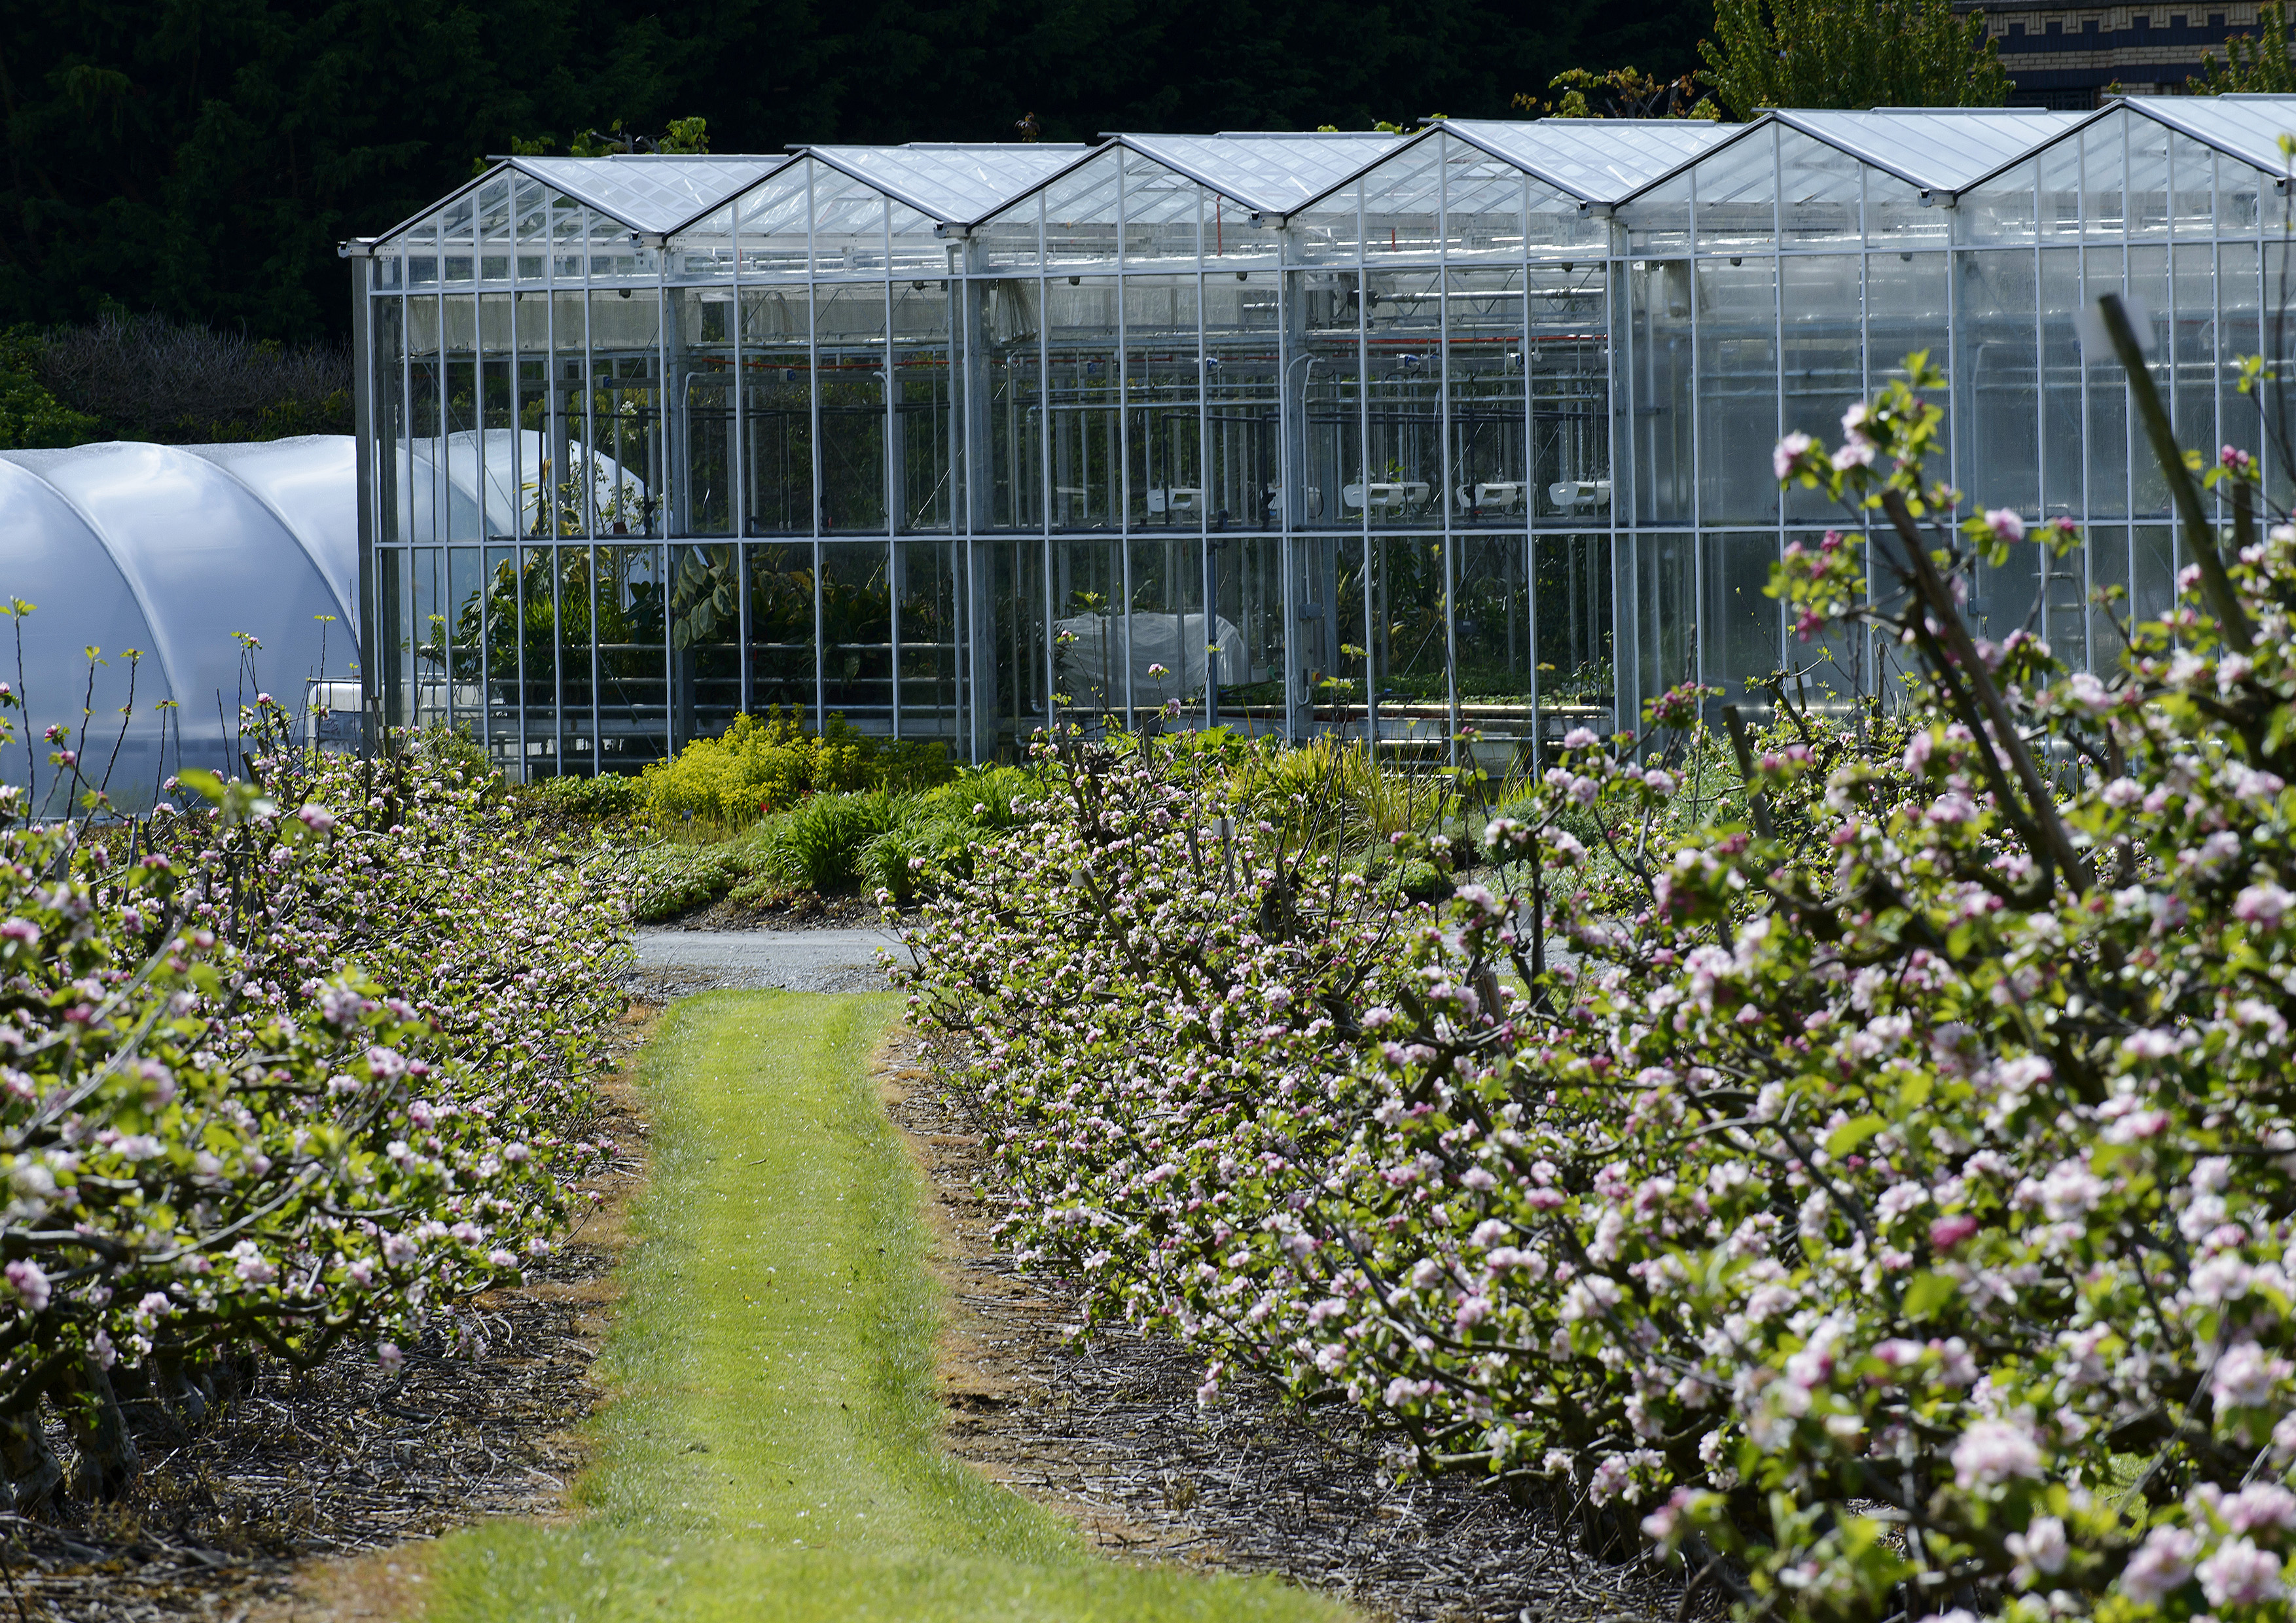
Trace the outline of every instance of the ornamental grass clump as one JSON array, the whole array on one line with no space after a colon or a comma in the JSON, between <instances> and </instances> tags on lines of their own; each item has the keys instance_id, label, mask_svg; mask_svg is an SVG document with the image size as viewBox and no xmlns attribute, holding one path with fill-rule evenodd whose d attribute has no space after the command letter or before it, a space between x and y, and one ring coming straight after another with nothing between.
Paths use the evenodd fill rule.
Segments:
<instances>
[{"instance_id":1,"label":"ornamental grass clump","mask_svg":"<svg viewBox=\"0 0 2296 1623\"><path fill-rule=\"evenodd\" d=\"M2296 963L2296 527L2258 525L2258 470L2229 451L2209 478L2235 521L2218 534L2140 372L2131 381L2186 519L2178 601L2103 675L2070 669L2028 631L1980 639L1959 607L1972 565L2081 539L1997 510L1952 527L1953 496L1931 480L1942 381L1915 356L1902 383L1850 411L1837 450L1790 437L1776 473L1828 489L1874 528L1790 549L1772 584L1808 638L1869 627L1899 669L1887 708L1832 721L1784 701L1760 731L1728 717L1741 791L1683 816L1681 758L1709 693L1682 689L1652 703L1639 742L1573 734L1540 785L1484 833L1505 883L1459 888L1438 914L1349 906L1341 885L1219 794L1066 742L1070 786L919 932L913 996L975 1034L972 1084L1020 1195L1010 1233L1024 1256L1078 1272L1103 1312L1174 1330L1204 1349L1209 1398L1229 1365L1355 1401L1406 1439L1427 1467L1478 1469L1568 1511L1597 1548L1656 1547L1750 1619L2283 1619L2296 1537L2296 1110L2285 1064Z\"/></svg>"},{"instance_id":2,"label":"ornamental grass clump","mask_svg":"<svg viewBox=\"0 0 2296 1623\"><path fill-rule=\"evenodd\" d=\"M176 789L199 809L104 820L102 793L82 783L84 816L37 826L13 816L21 792L0 787L0 1475L19 1510L34 1510L65 1485L41 1422L45 1407L70 1425L80 1492L111 1495L141 1468L119 1399L144 1398L192 1423L243 1380L256 1354L302 1368L348 1340L392 1365L418 1337L457 1331L456 1303L518 1275L569 1214L571 1184L603 1147L583 1136L603 1030L621 1004L613 980L626 921L619 906L592 893L572 853L522 832L495 785L418 751L362 763L293 749L287 717L267 697L244 713L244 780L188 773ZM86 744L57 732L50 762L74 777Z\"/></svg>"}]
</instances>

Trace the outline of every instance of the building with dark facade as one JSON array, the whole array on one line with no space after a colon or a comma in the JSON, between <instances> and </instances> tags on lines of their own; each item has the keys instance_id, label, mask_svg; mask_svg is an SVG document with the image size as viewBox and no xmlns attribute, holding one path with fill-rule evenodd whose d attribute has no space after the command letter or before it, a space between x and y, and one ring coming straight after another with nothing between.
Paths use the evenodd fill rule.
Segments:
<instances>
[{"instance_id":1,"label":"building with dark facade","mask_svg":"<svg viewBox=\"0 0 2296 1623\"><path fill-rule=\"evenodd\" d=\"M2185 94L2186 82L2202 76L2204 56L2224 60L2227 37L2254 36L2259 25L2259 5L2218 0L2201 5L2066 5L2048 0L1987 0L1956 4L1956 12L1981 11L2013 85L2013 105L2082 111L2097 106L2109 86L2136 95Z\"/></svg>"}]
</instances>

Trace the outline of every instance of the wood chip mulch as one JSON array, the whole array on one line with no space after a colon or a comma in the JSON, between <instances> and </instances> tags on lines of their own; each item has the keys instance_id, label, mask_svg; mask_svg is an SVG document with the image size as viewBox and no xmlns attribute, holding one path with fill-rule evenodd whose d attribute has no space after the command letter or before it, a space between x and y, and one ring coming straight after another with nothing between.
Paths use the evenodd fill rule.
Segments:
<instances>
[{"instance_id":1,"label":"wood chip mulch","mask_svg":"<svg viewBox=\"0 0 2296 1623\"><path fill-rule=\"evenodd\" d=\"M1517 1507L1484 1480L1412 1478L1354 1411L1337 1406L1302 1413L1260 1380L1231 1378L1210 1408L1197 1405L1201 1361L1176 1341L1107 1328L1080 1340L1079 1291L1062 1281L1019 1271L991 1232L1001 1215L993 1169L964 1102L943 1084L945 1056L910 1031L895 1033L882 1083L890 1110L932 1182L939 1265L955 1307L939 1368L952 1449L988 1474L1070 1515L1095 1544L1115 1553L1269 1573L1344 1597L1374 1619L1587 1623L1677 1618L1685 1611L1680 1581L1641 1561L1620 1566L1587 1557L1551 1514Z\"/></svg>"}]
</instances>

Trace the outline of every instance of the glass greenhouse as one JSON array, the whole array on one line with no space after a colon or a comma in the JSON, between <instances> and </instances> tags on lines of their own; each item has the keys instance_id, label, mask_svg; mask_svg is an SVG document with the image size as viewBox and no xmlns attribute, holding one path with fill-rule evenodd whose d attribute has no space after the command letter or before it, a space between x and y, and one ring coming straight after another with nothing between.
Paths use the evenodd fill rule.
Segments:
<instances>
[{"instance_id":1,"label":"glass greenhouse","mask_svg":"<svg viewBox=\"0 0 2296 1623\"><path fill-rule=\"evenodd\" d=\"M2167 602L2177 564L2167 492L2136 444L2118 365L2081 348L2077 316L2108 289L2138 300L2185 442L2260 448L2259 405L2236 389L2236 360L2264 348L2279 301L2289 98L2127 99L2095 111L1773 112L1752 123L1445 120L1417 135L1116 135L1097 145L805 147L781 158L512 159L392 233L354 243L362 356L360 506L373 696L391 722L465 725L520 775L632 768L767 705L992 758L1049 720L1128 725L1151 713L1295 739L1332 730L1422 759L1469 749L1495 769L1530 758L1574 726L1631 724L1642 699L1694 677L1759 709L1775 671L1839 696L1878 680L1874 649L1792 643L1764 584L1782 546L1839 517L1770 478L1772 444L1796 428L1837 439L1841 411L1922 349L1950 374L1951 478L1975 502L2081 522L2087 545L2040 573L2030 554L1973 585L1994 635L2027 622L2077 657L2094 644L2089 592L2120 584L2148 611Z\"/></svg>"}]
</instances>

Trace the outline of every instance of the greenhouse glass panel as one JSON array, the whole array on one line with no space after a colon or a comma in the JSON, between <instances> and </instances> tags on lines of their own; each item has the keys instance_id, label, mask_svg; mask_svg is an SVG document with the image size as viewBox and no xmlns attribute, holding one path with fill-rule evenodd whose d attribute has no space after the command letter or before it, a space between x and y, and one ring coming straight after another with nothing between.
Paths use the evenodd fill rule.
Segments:
<instances>
[{"instance_id":1,"label":"greenhouse glass panel","mask_svg":"<svg viewBox=\"0 0 2296 1623\"><path fill-rule=\"evenodd\" d=\"M1047 184L1042 194L1041 212L1044 223L1044 254L1047 268L1111 266L1119 259L1119 179L1123 154L1120 149L1093 157Z\"/></svg>"},{"instance_id":2,"label":"greenhouse glass panel","mask_svg":"<svg viewBox=\"0 0 2296 1623\"><path fill-rule=\"evenodd\" d=\"M859 732L890 735L893 725L894 611L889 543L841 541L821 545L821 623L822 709L831 715L840 715Z\"/></svg>"},{"instance_id":3,"label":"greenhouse glass panel","mask_svg":"<svg viewBox=\"0 0 2296 1623\"><path fill-rule=\"evenodd\" d=\"M1393 269L1366 275L1366 368L1368 480L1341 488L1342 507L1368 516L1374 525L1435 528L1442 523L1445 507L1441 372L1444 277L1437 271Z\"/></svg>"},{"instance_id":4,"label":"greenhouse glass panel","mask_svg":"<svg viewBox=\"0 0 2296 1623\"><path fill-rule=\"evenodd\" d=\"M1362 182L1357 182L1333 191L1291 218L1293 248L1289 255L1292 262L1313 265L1356 263L1361 258L1365 232Z\"/></svg>"},{"instance_id":5,"label":"greenhouse glass panel","mask_svg":"<svg viewBox=\"0 0 2296 1623\"><path fill-rule=\"evenodd\" d=\"M1367 258L1383 255L1405 255L1431 258L1439 248L1444 173L1444 137L1419 142L1365 175L1364 251Z\"/></svg>"},{"instance_id":6,"label":"greenhouse glass panel","mask_svg":"<svg viewBox=\"0 0 2296 1623\"><path fill-rule=\"evenodd\" d=\"M1112 541L1051 543L1049 552L1054 693L1062 718L1092 725L1111 715L1121 716L1136 684L1144 691L1152 686L1144 668L1136 671L1129 666L1131 638L1127 614L1123 548Z\"/></svg>"},{"instance_id":7,"label":"greenhouse glass panel","mask_svg":"<svg viewBox=\"0 0 2296 1623\"><path fill-rule=\"evenodd\" d=\"M955 333L947 279L894 283L890 309L892 371L890 459L895 482L895 527L902 531L948 531L955 524L957 501Z\"/></svg>"},{"instance_id":8,"label":"greenhouse glass panel","mask_svg":"<svg viewBox=\"0 0 2296 1623\"><path fill-rule=\"evenodd\" d=\"M1632 427L1632 514L1636 522L1671 523L1687 521L1693 512L1694 471L1690 262L1684 260L1633 261L1628 280L1630 316L1626 387L1614 392Z\"/></svg>"},{"instance_id":9,"label":"greenhouse glass panel","mask_svg":"<svg viewBox=\"0 0 2296 1623\"><path fill-rule=\"evenodd\" d=\"M1196 261L1199 250L1199 228L1203 193L1199 185L1146 156L1126 150L1121 155L1122 223L1124 263L1148 266L1176 260Z\"/></svg>"},{"instance_id":10,"label":"greenhouse glass panel","mask_svg":"<svg viewBox=\"0 0 2296 1623\"><path fill-rule=\"evenodd\" d=\"M1699 680L1697 561L1693 536L1682 533L1648 532L1633 538L1632 611L1635 687L1618 695L1621 717L1639 714L1643 703L1680 684Z\"/></svg>"},{"instance_id":11,"label":"greenhouse glass panel","mask_svg":"<svg viewBox=\"0 0 2296 1623\"><path fill-rule=\"evenodd\" d=\"M1528 183L1519 170L1464 142L1448 140L1446 150L1446 257L1453 265L1482 258L1520 262L1526 238L1524 217ZM1548 188L1541 188L1542 194L1552 196Z\"/></svg>"},{"instance_id":12,"label":"greenhouse glass panel","mask_svg":"<svg viewBox=\"0 0 2296 1623\"><path fill-rule=\"evenodd\" d=\"M1868 242L1873 248L1899 250L1943 247L1952 235L1953 212L1935 205L1943 201L1891 176L1870 168L1865 175Z\"/></svg>"},{"instance_id":13,"label":"greenhouse glass panel","mask_svg":"<svg viewBox=\"0 0 2296 1623\"><path fill-rule=\"evenodd\" d=\"M1449 398L1449 467L1444 487L1455 525L1523 529L1538 493L1529 478L1524 269L1517 268L1451 271L1444 368Z\"/></svg>"},{"instance_id":14,"label":"greenhouse glass panel","mask_svg":"<svg viewBox=\"0 0 2296 1623\"><path fill-rule=\"evenodd\" d=\"M1458 587L1456 627L1458 684L1463 706L1480 707L1471 719L1487 739L1507 744L1505 761L1484 763L1496 777L1513 766L1518 746L1527 753L1535 722L1530 708L1537 684L1537 651L1532 629L1531 541L1528 535L1465 537L1456 541Z\"/></svg>"},{"instance_id":15,"label":"greenhouse glass panel","mask_svg":"<svg viewBox=\"0 0 2296 1623\"><path fill-rule=\"evenodd\" d=\"M2039 324L2042 381L2041 504L2045 516L2079 518L2087 512L2083 445L2085 365L2075 317L2081 304L2080 260L2077 250L2051 248L2039 252Z\"/></svg>"},{"instance_id":16,"label":"greenhouse glass panel","mask_svg":"<svg viewBox=\"0 0 2296 1623\"><path fill-rule=\"evenodd\" d=\"M1851 156L1800 132L1781 128L1778 133L1778 242L1782 248L1814 248L1858 244L1866 232L1863 210L1866 169ZM1704 170L1700 176L1702 216L1709 192Z\"/></svg>"},{"instance_id":17,"label":"greenhouse glass panel","mask_svg":"<svg viewBox=\"0 0 2296 1623\"><path fill-rule=\"evenodd\" d=\"M596 627L591 547L565 546L556 549L552 577L555 597L553 614L559 676L557 701L560 713L559 769L565 774L594 773L597 760L594 677L600 652L594 644Z\"/></svg>"},{"instance_id":18,"label":"greenhouse glass panel","mask_svg":"<svg viewBox=\"0 0 2296 1623\"><path fill-rule=\"evenodd\" d=\"M894 542L892 558L896 638L897 733L904 738L937 738L957 742L962 735L959 684L957 552L946 542Z\"/></svg>"},{"instance_id":19,"label":"greenhouse glass panel","mask_svg":"<svg viewBox=\"0 0 2296 1623\"><path fill-rule=\"evenodd\" d=\"M1700 518L1706 523L1736 524L1775 520L1781 494L1768 456L1779 439L1777 258L1746 255L1742 260L1701 259L1696 266L1697 457Z\"/></svg>"},{"instance_id":20,"label":"greenhouse glass panel","mask_svg":"<svg viewBox=\"0 0 2296 1623\"><path fill-rule=\"evenodd\" d=\"M1619 217L1628 225L1630 247L1636 254L1654 254L1685 251L1689 245L1692 225L1692 177L1686 173L1655 186L1620 209Z\"/></svg>"},{"instance_id":21,"label":"greenhouse glass panel","mask_svg":"<svg viewBox=\"0 0 2296 1623\"><path fill-rule=\"evenodd\" d=\"M1284 545L1274 537L1249 535L1210 537L1215 618L1208 644L1218 643L1220 716L1251 735L1289 736L1292 717L1284 682L1289 644L1285 635Z\"/></svg>"},{"instance_id":22,"label":"greenhouse glass panel","mask_svg":"<svg viewBox=\"0 0 2296 1623\"><path fill-rule=\"evenodd\" d=\"M2234 366L2241 357L2264 352L2260 248L2256 242L2221 242L2216 249L2216 348L2218 365ZM2218 422L2215 438L2258 456L2265 442L2262 425L2266 400L2259 395L2242 395L2220 375L2218 380ZM2268 461L2265 463L2267 491L2272 490L2282 475Z\"/></svg>"},{"instance_id":23,"label":"greenhouse glass panel","mask_svg":"<svg viewBox=\"0 0 2296 1623\"><path fill-rule=\"evenodd\" d=\"M810 190L820 167L808 159L791 163L743 193L730 208L727 226L735 242L740 269L743 277L782 278L806 276L810 261Z\"/></svg>"},{"instance_id":24,"label":"greenhouse glass panel","mask_svg":"<svg viewBox=\"0 0 2296 1623\"><path fill-rule=\"evenodd\" d=\"M1862 276L1864 258L1855 253L1785 256L1778 260L1783 348L1779 359L1782 396L1779 422L1782 431L1810 433L1832 447L1841 443L1843 413L1866 395ZM1789 518L1823 520L1833 514L1833 500L1824 492L1795 484L1784 496Z\"/></svg>"},{"instance_id":25,"label":"greenhouse glass panel","mask_svg":"<svg viewBox=\"0 0 2296 1623\"><path fill-rule=\"evenodd\" d=\"M2169 250L2169 284L2152 307L2166 330L2166 345L2157 358L2166 363L2166 376L2159 380L2166 386L2172 418L2182 441L2211 450L2224 443L2218 433L2217 411L2220 378L2216 350L2218 326L2215 319L2217 252L2214 243L2177 240Z\"/></svg>"},{"instance_id":26,"label":"greenhouse glass panel","mask_svg":"<svg viewBox=\"0 0 2296 1623\"><path fill-rule=\"evenodd\" d=\"M1585 725L1603 734L1614 729L1615 674L1613 664L1613 546L1610 536L1538 536L1533 542L1532 611L1536 618L1535 652L1541 752L1555 746L1572 727Z\"/></svg>"},{"instance_id":27,"label":"greenhouse glass panel","mask_svg":"<svg viewBox=\"0 0 2296 1623\"><path fill-rule=\"evenodd\" d=\"M664 548L644 544L602 545L596 549L595 572L600 770L632 771L667 755L670 741L670 671L680 667L681 685L691 694L687 736L723 731L740 704L738 612L729 616L710 606L714 622L678 650L669 647L663 584ZM722 584L731 547L706 549Z\"/></svg>"},{"instance_id":28,"label":"greenhouse glass panel","mask_svg":"<svg viewBox=\"0 0 2296 1623\"><path fill-rule=\"evenodd\" d=\"M1202 300L1205 327L1203 518L1214 530L1272 529L1280 521L1282 403L1281 398L1280 272L1263 270L1207 275Z\"/></svg>"},{"instance_id":29,"label":"greenhouse glass panel","mask_svg":"<svg viewBox=\"0 0 2296 1623\"><path fill-rule=\"evenodd\" d=\"M821 448L819 521L823 536L883 532L887 527L889 409L886 287L880 283L818 289L814 302L817 430Z\"/></svg>"},{"instance_id":30,"label":"greenhouse glass panel","mask_svg":"<svg viewBox=\"0 0 2296 1623\"><path fill-rule=\"evenodd\" d=\"M816 277L881 276L886 274L889 244L886 197L866 183L850 178L824 166L816 172L812 198L813 266Z\"/></svg>"},{"instance_id":31,"label":"greenhouse glass panel","mask_svg":"<svg viewBox=\"0 0 2296 1623\"><path fill-rule=\"evenodd\" d=\"M1440 537L1399 536L1374 538L1374 597L1370 661L1376 693L1380 746L1405 763L1437 764L1450 758L1452 688L1449 676L1448 552Z\"/></svg>"},{"instance_id":32,"label":"greenhouse glass panel","mask_svg":"<svg viewBox=\"0 0 2296 1623\"><path fill-rule=\"evenodd\" d=\"M2125 206L2128 234L2132 239L2164 237L2169 234L2171 209L2169 164L2170 131L2150 120L2123 117L2114 119L2125 134Z\"/></svg>"},{"instance_id":33,"label":"greenhouse glass panel","mask_svg":"<svg viewBox=\"0 0 2296 1623\"><path fill-rule=\"evenodd\" d=\"M668 659L673 703L673 732L680 742L723 730L740 704L740 564L737 548L730 544L668 547ZM598 583L603 614L622 585L602 575ZM660 642L627 650L646 665L660 659ZM655 549L622 549L625 557L655 556ZM663 603L649 593L650 607L660 612ZM602 636L601 659L608 646Z\"/></svg>"},{"instance_id":34,"label":"greenhouse glass panel","mask_svg":"<svg viewBox=\"0 0 2296 1623\"><path fill-rule=\"evenodd\" d=\"M1701 162L1693 171L1696 197L1695 225L1701 251L1733 250L1749 246L1773 252L1779 243L1780 157L1776 126L1759 128Z\"/></svg>"},{"instance_id":35,"label":"greenhouse glass panel","mask_svg":"<svg viewBox=\"0 0 2296 1623\"><path fill-rule=\"evenodd\" d=\"M2087 241L2124 236L2128 197L2126 152L2128 129L2125 116L2103 119L2087 127L2079 136L2083 232Z\"/></svg>"},{"instance_id":36,"label":"greenhouse glass panel","mask_svg":"<svg viewBox=\"0 0 2296 1623\"><path fill-rule=\"evenodd\" d=\"M2037 237L2038 167L2030 163L2020 165L1960 196L1954 216L1959 242L1974 246L2031 243Z\"/></svg>"},{"instance_id":37,"label":"greenhouse glass panel","mask_svg":"<svg viewBox=\"0 0 2296 1623\"><path fill-rule=\"evenodd\" d=\"M1706 535L1702 543L1699 573L1702 596L1699 623L1702 684L1722 692L1707 701L1710 722L1720 722L1719 707L1738 705L1751 723L1767 719L1774 706L1765 686L1781 667L1781 603L1765 593L1779 553L1775 534Z\"/></svg>"},{"instance_id":38,"label":"greenhouse glass panel","mask_svg":"<svg viewBox=\"0 0 2296 1623\"><path fill-rule=\"evenodd\" d=\"M1848 724L1856 721L1853 708L1859 695L1880 692L1866 676L1867 634L1862 627L1836 625L1813 635L1800 635L1791 625L1791 617L1781 611L1781 669L1786 691L1798 703ZM1788 531L1785 543L1814 552L1824 546L1828 531ZM1835 544L1862 548L1865 540L1853 531Z\"/></svg>"},{"instance_id":39,"label":"greenhouse glass panel","mask_svg":"<svg viewBox=\"0 0 2296 1623\"><path fill-rule=\"evenodd\" d=\"M1367 348L1362 324L1361 275L1353 272L1308 272L1298 280L1304 326L1296 383L1300 407L1298 488L1287 487L1286 500L1295 526L1310 529L1346 525L1360 529L1366 518L1360 505L1349 505L1343 493L1363 483L1366 437L1365 375Z\"/></svg>"},{"instance_id":40,"label":"greenhouse glass panel","mask_svg":"<svg viewBox=\"0 0 2296 1623\"><path fill-rule=\"evenodd\" d=\"M2039 444L2038 338L2035 256L2030 248L1964 252L1956 256L1956 288L1960 302L1953 367L1960 440L1956 462L1971 499L1988 508L2012 508L2030 521L2039 517Z\"/></svg>"},{"instance_id":41,"label":"greenhouse glass panel","mask_svg":"<svg viewBox=\"0 0 2296 1623\"><path fill-rule=\"evenodd\" d=\"M808 541L750 544L743 547L749 604L746 653L747 706L755 714L775 707L804 718L817 718L816 606L815 589L816 545Z\"/></svg>"},{"instance_id":42,"label":"greenhouse glass panel","mask_svg":"<svg viewBox=\"0 0 2296 1623\"><path fill-rule=\"evenodd\" d=\"M2109 355L2085 352L2087 391L2085 433L2089 456L2087 498L2089 515L2127 518L2130 512L2131 449L2125 388L2117 362ZM2083 256L2086 283L2081 295L2082 302L2092 305L2105 291L2127 294L2128 250L2114 247L2087 250Z\"/></svg>"},{"instance_id":43,"label":"greenhouse glass panel","mask_svg":"<svg viewBox=\"0 0 2296 1623\"><path fill-rule=\"evenodd\" d=\"M1570 262L1534 264L1526 272L1525 322L1528 340L1522 365L1529 400L1529 491L1524 505L1544 525L1608 528L1611 521L1613 485L1610 447L1610 397L1612 386L1607 297L1601 260L1589 264Z\"/></svg>"},{"instance_id":44,"label":"greenhouse glass panel","mask_svg":"<svg viewBox=\"0 0 2296 1623\"><path fill-rule=\"evenodd\" d=\"M2138 525L2131 532L2131 548L2129 612L2137 622L2164 618L2175 607L2175 581L2178 562L2174 530L2166 526Z\"/></svg>"},{"instance_id":45,"label":"greenhouse glass panel","mask_svg":"<svg viewBox=\"0 0 2296 1623\"><path fill-rule=\"evenodd\" d=\"M1137 530L1200 529L1205 518L1205 482L1202 459L1204 355L1198 317L1199 281L1195 276L1133 275L1123 282L1125 428L1129 500L1128 524Z\"/></svg>"}]
</instances>

